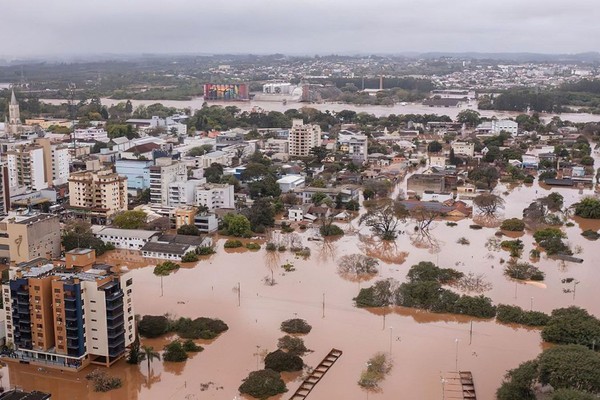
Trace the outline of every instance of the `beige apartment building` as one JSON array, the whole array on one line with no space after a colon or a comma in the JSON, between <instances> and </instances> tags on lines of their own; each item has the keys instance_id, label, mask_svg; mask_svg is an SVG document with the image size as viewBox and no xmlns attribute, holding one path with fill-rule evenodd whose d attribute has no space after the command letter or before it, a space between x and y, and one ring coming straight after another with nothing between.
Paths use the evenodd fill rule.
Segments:
<instances>
[{"instance_id":1,"label":"beige apartment building","mask_svg":"<svg viewBox=\"0 0 600 400\"><path fill-rule=\"evenodd\" d=\"M47 214L12 214L0 221L0 257L9 258L11 262L16 263L26 262L38 258L56 258L60 256L61 250L61 239L60 224L58 216Z\"/></svg>"},{"instance_id":2,"label":"beige apartment building","mask_svg":"<svg viewBox=\"0 0 600 400\"><path fill-rule=\"evenodd\" d=\"M310 155L310 150L314 147L321 146L322 142L321 137L321 130L318 125L308 124L304 124L301 119L294 119L292 125L288 138L289 146L289 155L292 156L304 157Z\"/></svg>"},{"instance_id":3,"label":"beige apartment building","mask_svg":"<svg viewBox=\"0 0 600 400\"><path fill-rule=\"evenodd\" d=\"M69 202L71 210L76 216L88 218L102 222L106 222L106 219L118 212L127 210L128 201L127 182L127 178L118 175L118 174L106 169L98 171L83 171L72 173L69 178Z\"/></svg>"}]
</instances>

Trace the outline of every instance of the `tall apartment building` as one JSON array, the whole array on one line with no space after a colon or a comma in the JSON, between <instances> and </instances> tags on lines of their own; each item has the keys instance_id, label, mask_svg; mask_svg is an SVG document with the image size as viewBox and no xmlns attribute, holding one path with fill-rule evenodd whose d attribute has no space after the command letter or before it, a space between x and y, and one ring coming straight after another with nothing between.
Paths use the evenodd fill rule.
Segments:
<instances>
[{"instance_id":1,"label":"tall apartment building","mask_svg":"<svg viewBox=\"0 0 600 400\"><path fill-rule=\"evenodd\" d=\"M7 152L7 162L9 177L9 185L12 191L17 193L21 190L40 190L55 185L65 184L68 180L69 174L70 155L67 146L55 144L51 144L49 139L45 138L36 138L33 144L29 145L20 145Z\"/></svg>"},{"instance_id":2,"label":"tall apartment building","mask_svg":"<svg viewBox=\"0 0 600 400\"><path fill-rule=\"evenodd\" d=\"M150 203L154 205L169 206L169 184L176 182L187 181L187 168L185 164L171 159L172 158L157 158L154 166L149 166L150 172Z\"/></svg>"},{"instance_id":3,"label":"tall apartment building","mask_svg":"<svg viewBox=\"0 0 600 400\"><path fill-rule=\"evenodd\" d=\"M340 151L347 153L351 156L352 159L361 162L366 162L368 158L368 139L366 135L345 135L340 133L338 136L338 147Z\"/></svg>"},{"instance_id":4,"label":"tall apartment building","mask_svg":"<svg viewBox=\"0 0 600 400\"><path fill-rule=\"evenodd\" d=\"M234 189L233 185L225 184L213 184L209 183L196 187L196 206L205 205L209 210L220 209L235 209L235 204Z\"/></svg>"},{"instance_id":5,"label":"tall apartment building","mask_svg":"<svg viewBox=\"0 0 600 400\"><path fill-rule=\"evenodd\" d=\"M318 125L308 124L303 124L302 119L294 119L291 130L290 130L288 139L289 143L289 154L292 156L306 156L310 155L310 151L312 147L321 146L322 141L321 138L321 130Z\"/></svg>"},{"instance_id":6,"label":"tall apartment building","mask_svg":"<svg viewBox=\"0 0 600 400\"><path fill-rule=\"evenodd\" d=\"M127 181L127 177L122 177L110 170L105 169L97 171L85 171L75 172L70 175L69 182L69 201L72 211L76 214L93 218L97 218L100 222L105 222L105 219L118 212L127 210L128 200Z\"/></svg>"},{"instance_id":7,"label":"tall apartment building","mask_svg":"<svg viewBox=\"0 0 600 400\"><path fill-rule=\"evenodd\" d=\"M6 215L10 209L10 192L9 179L8 168L5 162L0 161L0 215Z\"/></svg>"},{"instance_id":8,"label":"tall apartment building","mask_svg":"<svg viewBox=\"0 0 600 400\"><path fill-rule=\"evenodd\" d=\"M13 359L51 367L79 370L92 363L109 366L125 355L126 349L135 339L135 325L132 299L133 279L114 270L112 266L95 263L95 252L91 249L75 249L66 253L65 265L41 264L23 264L10 269L9 281L2 285L7 343L12 343L14 350Z\"/></svg>"},{"instance_id":9,"label":"tall apartment building","mask_svg":"<svg viewBox=\"0 0 600 400\"><path fill-rule=\"evenodd\" d=\"M8 249L8 256L12 262L17 263L29 261L40 257L51 258L59 257L61 252L61 239L60 224L58 216L49 214L14 214L6 217L0 223L0 247Z\"/></svg>"}]
</instances>

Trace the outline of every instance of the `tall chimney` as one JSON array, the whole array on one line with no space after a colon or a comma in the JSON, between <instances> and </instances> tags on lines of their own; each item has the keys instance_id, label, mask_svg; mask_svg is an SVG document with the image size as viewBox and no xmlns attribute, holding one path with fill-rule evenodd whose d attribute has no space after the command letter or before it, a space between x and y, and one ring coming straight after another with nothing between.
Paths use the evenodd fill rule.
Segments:
<instances>
[{"instance_id":1,"label":"tall chimney","mask_svg":"<svg viewBox=\"0 0 600 400\"><path fill-rule=\"evenodd\" d=\"M382 90L383 90L383 75L381 75L380 78L380 85L379 89Z\"/></svg>"}]
</instances>

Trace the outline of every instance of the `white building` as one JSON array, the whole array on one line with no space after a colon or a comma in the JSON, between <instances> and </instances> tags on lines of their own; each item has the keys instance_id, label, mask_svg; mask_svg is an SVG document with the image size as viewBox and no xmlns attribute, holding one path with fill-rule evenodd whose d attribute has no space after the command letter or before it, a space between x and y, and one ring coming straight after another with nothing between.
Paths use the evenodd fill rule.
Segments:
<instances>
[{"instance_id":1,"label":"white building","mask_svg":"<svg viewBox=\"0 0 600 400\"><path fill-rule=\"evenodd\" d=\"M71 158L68 146L56 145L51 145L52 169L52 176L54 185L61 185L67 183L68 181L70 170L70 162Z\"/></svg>"},{"instance_id":2,"label":"white building","mask_svg":"<svg viewBox=\"0 0 600 400\"><path fill-rule=\"evenodd\" d=\"M318 125L308 124L304 124L301 119L294 119L292 125L288 138L289 144L289 152L290 156L304 157L310 155L310 150L314 147L321 146L322 142L321 137L321 130Z\"/></svg>"},{"instance_id":3,"label":"white building","mask_svg":"<svg viewBox=\"0 0 600 400\"><path fill-rule=\"evenodd\" d=\"M266 94L290 94L293 90L293 86L289 83L267 83L263 85L263 93Z\"/></svg>"},{"instance_id":4,"label":"white building","mask_svg":"<svg viewBox=\"0 0 600 400\"><path fill-rule=\"evenodd\" d=\"M211 183L202 185L196 187L196 206L205 205L209 210L220 209L234 209L235 207L234 189L233 185L225 184L209 184Z\"/></svg>"},{"instance_id":5,"label":"white building","mask_svg":"<svg viewBox=\"0 0 600 400\"><path fill-rule=\"evenodd\" d=\"M305 176L300 175L291 174L293 175L286 175L276 181L280 188L282 193L287 193L301 187L305 186Z\"/></svg>"},{"instance_id":6,"label":"white building","mask_svg":"<svg viewBox=\"0 0 600 400\"><path fill-rule=\"evenodd\" d=\"M106 244L112 244L116 249L137 250L141 250L141 248L153 238L161 235L161 233L155 231L147 230L125 229L111 228L93 224L92 229L94 236L102 240Z\"/></svg>"},{"instance_id":7,"label":"white building","mask_svg":"<svg viewBox=\"0 0 600 400\"><path fill-rule=\"evenodd\" d=\"M516 136L518 133L518 123L514 121L510 120L494 120L490 121L484 122L477 126L477 133L490 133L496 135L504 131L509 133L513 136Z\"/></svg>"},{"instance_id":8,"label":"white building","mask_svg":"<svg viewBox=\"0 0 600 400\"><path fill-rule=\"evenodd\" d=\"M207 182L204 178L200 180L179 181L169 184L169 199L168 204L170 207L174 207L194 204L196 195L196 187Z\"/></svg>"},{"instance_id":9,"label":"white building","mask_svg":"<svg viewBox=\"0 0 600 400\"><path fill-rule=\"evenodd\" d=\"M218 231L218 220L216 215L212 213L207 213L205 214L197 214L194 218L194 225L198 228L201 233L212 233Z\"/></svg>"},{"instance_id":10,"label":"white building","mask_svg":"<svg viewBox=\"0 0 600 400\"><path fill-rule=\"evenodd\" d=\"M184 163L175 161L170 158L158 158L155 162L156 165L149 167L150 171L150 203L154 205L169 206L169 188L171 183L183 181L187 181L187 169Z\"/></svg>"},{"instance_id":11,"label":"white building","mask_svg":"<svg viewBox=\"0 0 600 400\"><path fill-rule=\"evenodd\" d=\"M107 131L102 128L90 127L89 128L75 129L73 133L73 138L77 140L93 140L97 141L108 142L109 140Z\"/></svg>"},{"instance_id":12,"label":"white building","mask_svg":"<svg viewBox=\"0 0 600 400\"><path fill-rule=\"evenodd\" d=\"M351 156L353 160L356 160L364 163L367 161L368 153L368 139L366 135L346 135L340 133L338 136L338 147L340 151L347 153Z\"/></svg>"},{"instance_id":13,"label":"white building","mask_svg":"<svg viewBox=\"0 0 600 400\"><path fill-rule=\"evenodd\" d=\"M264 146L264 152L282 153L286 153L285 154L289 153L289 143L287 139L280 139L270 138L265 141Z\"/></svg>"},{"instance_id":14,"label":"white building","mask_svg":"<svg viewBox=\"0 0 600 400\"><path fill-rule=\"evenodd\" d=\"M457 155L465 155L471 157L475 156L474 155L475 146L474 143L461 142L457 141L452 143L452 149L454 150L454 154Z\"/></svg>"}]
</instances>

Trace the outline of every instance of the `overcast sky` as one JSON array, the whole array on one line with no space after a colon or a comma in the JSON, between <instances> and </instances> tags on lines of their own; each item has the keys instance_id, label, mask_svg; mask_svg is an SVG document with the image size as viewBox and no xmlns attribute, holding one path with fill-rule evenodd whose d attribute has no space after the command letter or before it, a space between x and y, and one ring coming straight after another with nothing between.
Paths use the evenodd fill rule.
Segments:
<instances>
[{"instance_id":1,"label":"overcast sky","mask_svg":"<svg viewBox=\"0 0 600 400\"><path fill-rule=\"evenodd\" d=\"M118 53L171 53L175 52L204 53L279 53L296 54L337 53L387 53L441 51L572 53L600 50L600 6L596 0L268 0L33 0L29 1L2 1L0 58L7 56Z\"/></svg>"}]
</instances>

